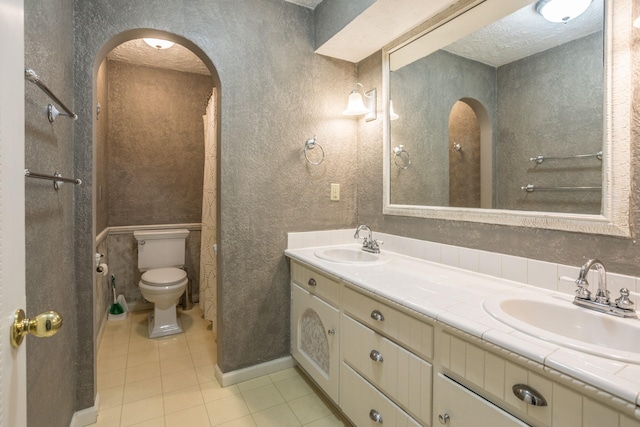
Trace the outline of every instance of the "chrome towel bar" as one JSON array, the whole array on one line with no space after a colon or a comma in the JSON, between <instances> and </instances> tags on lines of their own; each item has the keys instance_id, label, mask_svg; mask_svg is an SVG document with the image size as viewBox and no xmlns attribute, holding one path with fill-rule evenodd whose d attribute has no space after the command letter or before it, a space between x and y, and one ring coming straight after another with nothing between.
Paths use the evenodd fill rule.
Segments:
<instances>
[{"instance_id":1,"label":"chrome towel bar","mask_svg":"<svg viewBox=\"0 0 640 427\"><path fill-rule=\"evenodd\" d=\"M549 156L540 155L530 158L529 160L538 164L542 163L546 160L561 160L581 158L585 158L594 157L598 159L598 160L602 160L603 153L604 152L600 151L594 154L585 154L566 156L553 156L555 157Z\"/></svg>"},{"instance_id":2,"label":"chrome towel bar","mask_svg":"<svg viewBox=\"0 0 640 427\"><path fill-rule=\"evenodd\" d=\"M540 187L533 184L528 184L524 186L521 186L521 190L523 190L530 193L536 191L563 191L586 190L602 190L602 187L598 186L593 186L571 187L560 187L562 186L554 187Z\"/></svg>"},{"instance_id":3,"label":"chrome towel bar","mask_svg":"<svg viewBox=\"0 0 640 427\"><path fill-rule=\"evenodd\" d=\"M25 169L25 177L53 181L55 190L58 190L61 183L71 183L77 185L82 184L82 180L75 178L64 178L60 173L56 172L52 175L48 175L32 172L28 169Z\"/></svg>"},{"instance_id":4,"label":"chrome towel bar","mask_svg":"<svg viewBox=\"0 0 640 427\"><path fill-rule=\"evenodd\" d=\"M53 122L58 115L65 115L73 119L73 120L77 120L77 115L63 103L60 100L40 79L33 69L25 69L25 76L26 80L33 82L35 84L57 104L65 113L61 113L51 104L48 105L48 117L50 122Z\"/></svg>"}]
</instances>

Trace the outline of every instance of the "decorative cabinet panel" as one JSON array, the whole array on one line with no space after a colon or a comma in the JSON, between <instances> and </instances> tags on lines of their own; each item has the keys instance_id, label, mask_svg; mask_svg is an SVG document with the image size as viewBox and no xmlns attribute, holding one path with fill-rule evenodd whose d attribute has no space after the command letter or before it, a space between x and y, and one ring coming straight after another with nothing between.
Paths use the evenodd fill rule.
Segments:
<instances>
[{"instance_id":1,"label":"decorative cabinet panel","mask_svg":"<svg viewBox=\"0 0 640 427\"><path fill-rule=\"evenodd\" d=\"M340 407L350 420L358 427L370 427L382 425L386 427L420 427L420 424L413 420L410 416L391 401L383 394L365 380L347 365L343 363L341 368L340 383L341 390Z\"/></svg>"},{"instance_id":2,"label":"decorative cabinet panel","mask_svg":"<svg viewBox=\"0 0 640 427\"><path fill-rule=\"evenodd\" d=\"M431 409L432 367L429 363L349 317L343 314L342 319L342 360L364 377L415 418L428 425L431 423Z\"/></svg>"},{"instance_id":3,"label":"decorative cabinet panel","mask_svg":"<svg viewBox=\"0 0 640 427\"><path fill-rule=\"evenodd\" d=\"M334 402L338 403L339 389L339 310L296 285L292 283L291 332L292 355L296 360Z\"/></svg>"},{"instance_id":4,"label":"decorative cabinet panel","mask_svg":"<svg viewBox=\"0 0 640 427\"><path fill-rule=\"evenodd\" d=\"M439 373L435 380L434 406L434 413L438 423L452 427L526 427L527 425L488 401Z\"/></svg>"}]
</instances>

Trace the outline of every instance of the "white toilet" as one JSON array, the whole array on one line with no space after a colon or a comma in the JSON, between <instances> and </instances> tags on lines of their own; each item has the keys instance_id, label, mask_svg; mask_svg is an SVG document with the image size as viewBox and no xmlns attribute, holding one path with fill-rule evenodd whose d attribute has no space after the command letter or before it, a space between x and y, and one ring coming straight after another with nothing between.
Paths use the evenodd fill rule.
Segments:
<instances>
[{"instance_id":1,"label":"white toilet","mask_svg":"<svg viewBox=\"0 0 640 427\"><path fill-rule=\"evenodd\" d=\"M139 286L142 294L146 300L154 303L154 312L149 315L148 323L149 337L154 338L176 334L183 331L176 310L178 300L185 290L188 282L187 274L184 270L186 238L190 232L186 229L169 229L167 230L155 230L135 231L134 236L138 243L138 269L143 272Z\"/></svg>"}]
</instances>

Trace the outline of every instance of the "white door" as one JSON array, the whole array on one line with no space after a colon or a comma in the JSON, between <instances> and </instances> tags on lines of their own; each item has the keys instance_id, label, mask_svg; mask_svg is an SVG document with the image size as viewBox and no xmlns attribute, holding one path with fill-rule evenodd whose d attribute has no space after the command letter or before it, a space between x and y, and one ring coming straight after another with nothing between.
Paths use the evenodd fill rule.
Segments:
<instances>
[{"instance_id":1,"label":"white door","mask_svg":"<svg viewBox=\"0 0 640 427\"><path fill-rule=\"evenodd\" d=\"M26 309L25 286L24 163L24 9L23 0L0 0L0 51L2 55L0 66L0 402L0 426L10 426L21 427L26 426L26 346L24 342L18 349L12 348L8 334L15 310Z\"/></svg>"}]
</instances>

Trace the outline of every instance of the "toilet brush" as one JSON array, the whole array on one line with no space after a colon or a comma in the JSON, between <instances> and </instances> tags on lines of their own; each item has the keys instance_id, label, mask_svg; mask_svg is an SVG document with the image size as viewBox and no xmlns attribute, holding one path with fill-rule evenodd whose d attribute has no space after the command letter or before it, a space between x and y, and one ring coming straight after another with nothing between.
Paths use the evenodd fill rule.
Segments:
<instances>
[{"instance_id":1,"label":"toilet brush","mask_svg":"<svg viewBox=\"0 0 640 427\"><path fill-rule=\"evenodd\" d=\"M116 294L115 281L115 277L113 274L111 277L111 286L113 294L113 303L110 308L109 313L113 315L118 315L123 313L124 311L122 307L117 301Z\"/></svg>"}]
</instances>

